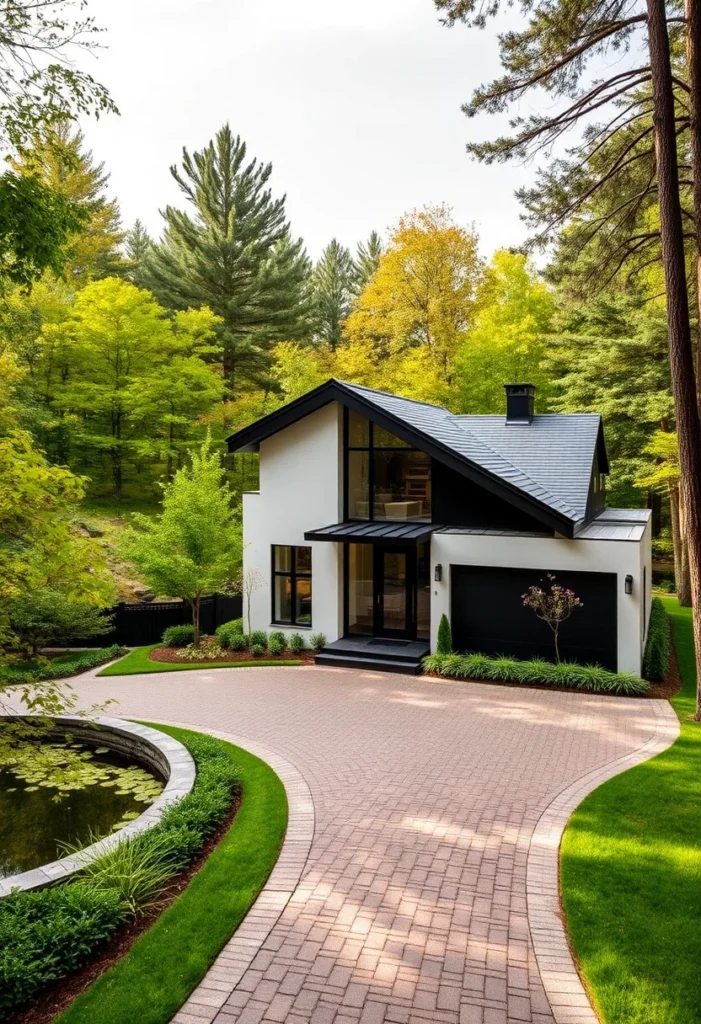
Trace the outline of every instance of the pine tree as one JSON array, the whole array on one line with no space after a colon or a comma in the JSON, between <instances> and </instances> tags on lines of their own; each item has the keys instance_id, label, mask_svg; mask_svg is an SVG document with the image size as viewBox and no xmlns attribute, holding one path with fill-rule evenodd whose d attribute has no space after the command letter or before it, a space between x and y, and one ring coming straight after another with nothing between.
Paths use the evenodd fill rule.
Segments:
<instances>
[{"instance_id":1,"label":"pine tree","mask_svg":"<svg viewBox=\"0 0 701 1024\"><path fill-rule=\"evenodd\" d=\"M277 341L308 336L310 324L309 263L301 239L293 241L285 214L285 197L274 199L268 184L273 166L246 159L246 144L225 125L202 151L191 154L183 150L182 170L173 166L170 171L193 209L193 215L170 206L164 211L166 226L163 242L153 248L147 263L149 286L164 304L176 309L207 306L222 319L220 331L225 379L234 393L248 384L266 382L271 359L270 350Z\"/></svg>"},{"instance_id":2,"label":"pine tree","mask_svg":"<svg viewBox=\"0 0 701 1024\"><path fill-rule=\"evenodd\" d=\"M125 236L121 229L119 207L116 199L108 199L105 192L109 178L103 163L95 164L92 152L83 149L84 139L81 131L73 131L68 123L64 122L37 138L32 149L24 154L16 167L25 174L36 174L59 196L83 209L87 215L87 220L82 230L70 236L66 249L66 262L64 271L68 279L80 285L120 272L123 261L119 250Z\"/></svg>"},{"instance_id":3,"label":"pine tree","mask_svg":"<svg viewBox=\"0 0 701 1024\"><path fill-rule=\"evenodd\" d=\"M378 268L382 256L384 252L384 246L380 236L374 229L365 243L358 243L355 260L353 261L354 277L354 290L356 294L360 294Z\"/></svg>"},{"instance_id":4,"label":"pine tree","mask_svg":"<svg viewBox=\"0 0 701 1024\"><path fill-rule=\"evenodd\" d=\"M153 247L153 241L142 222L137 218L132 228L126 234L124 248L128 264L125 275L130 281L138 287L146 287L146 264L147 258Z\"/></svg>"},{"instance_id":5,"label":"pine tree","mask_svg":"<svg viewBox=\"0 0 701 1024\"><path fill-rule=\"evenodd\" d=\"M315 332L318 340L329 344L333 350L343 341L343 326L352 309L354 266L349 249L339 244L336 239L332 239L315 266L312 277L312 285L315 309Z\"/></svg>"}]
</instances>

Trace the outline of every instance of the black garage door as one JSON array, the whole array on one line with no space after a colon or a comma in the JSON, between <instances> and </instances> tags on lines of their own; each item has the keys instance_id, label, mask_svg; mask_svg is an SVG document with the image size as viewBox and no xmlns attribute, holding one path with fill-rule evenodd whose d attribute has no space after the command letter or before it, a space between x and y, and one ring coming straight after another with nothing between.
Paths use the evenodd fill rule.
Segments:
<instances>
[{"instance_id":1,"label":"black garage door","mask_svg":"<svg viewBox=\"0 0 701 1024\"><path fill-rule=\"evenodd\" d=\"M547 624L536 618L534 612L523 605L522 596L531 585L541 584L548 570L536 569L514 569L453 565L451 571L452 614L450 619L455 650L478 652L493 655L504 654L523 659L538 657L555 660L552 633ZM560 627L560 658L585 663L597 663L613 671L617 671L617 576L612 573L601 573L553 571L557 583L572 589L583 603Z\"/></svg>"}]
</instances>

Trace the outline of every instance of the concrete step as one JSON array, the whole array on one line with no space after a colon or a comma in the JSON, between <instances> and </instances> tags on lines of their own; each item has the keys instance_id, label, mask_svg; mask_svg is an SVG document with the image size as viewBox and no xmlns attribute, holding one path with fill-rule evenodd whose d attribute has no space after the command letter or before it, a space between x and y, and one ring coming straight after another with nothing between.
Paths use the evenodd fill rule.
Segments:
<instances>
[{"instance_id":1,"label":"concrete step","mask_svg":"<svg viewBox=\"0 0 701 1024\"><path fill-rule=\"evenodd\" d=\"M359 654L346 654L327 652L323 650L315 656L315 664L330 667L355 668L368 670L389 672L412 675L419 675L421 671L421 661L416 659L405 659L372 656L370 657Z\"/></svg>"}]
</instances>

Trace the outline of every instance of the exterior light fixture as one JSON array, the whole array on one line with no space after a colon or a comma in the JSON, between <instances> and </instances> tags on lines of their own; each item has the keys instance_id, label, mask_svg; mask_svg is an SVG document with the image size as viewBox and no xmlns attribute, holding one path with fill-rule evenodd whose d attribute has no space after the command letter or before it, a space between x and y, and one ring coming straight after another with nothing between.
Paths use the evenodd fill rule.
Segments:
<instances>
[{"instance_id":1,"label":"exterior light fixture","mask_svg":"<svg viewBox=\"0 0 701 1024\"><path fill-rule=\"evenodd\" d=\"M439 563L435 565L434 572L434 582L442 582L442 564Z\"/></svg>"},{"instance_id":2,"label":"exterior light fixture","mask_svg":"<svg viewBox=\"0 0 701 1024\"><path fill-rule=\"evenodd\" d=\"M629 574L625 576L625 592L627 595L631 595L633 591L633 576Z\"/></svg>"}]
</instances>

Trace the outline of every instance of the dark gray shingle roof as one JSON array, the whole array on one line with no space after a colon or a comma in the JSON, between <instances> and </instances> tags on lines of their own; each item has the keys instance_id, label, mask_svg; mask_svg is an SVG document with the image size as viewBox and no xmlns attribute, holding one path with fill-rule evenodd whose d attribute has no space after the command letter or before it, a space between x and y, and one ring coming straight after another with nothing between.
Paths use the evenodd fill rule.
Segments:
<instances>
[{"instance_id":1,"label":"dark gray shingle roof","mask_svg":"<svg viewBox=\"0 0 701 1024\"><path fill-rule=\"evenodd\" d=\"M600 421L599 415L563 416L536 416L530 425L506 424L503 416L456 416L441 407L415 401L341 381L344 387L360 395L383 411L395 416L489 472L575 522L584 517L594 453Z\"/></svg>"}]
</instances>

